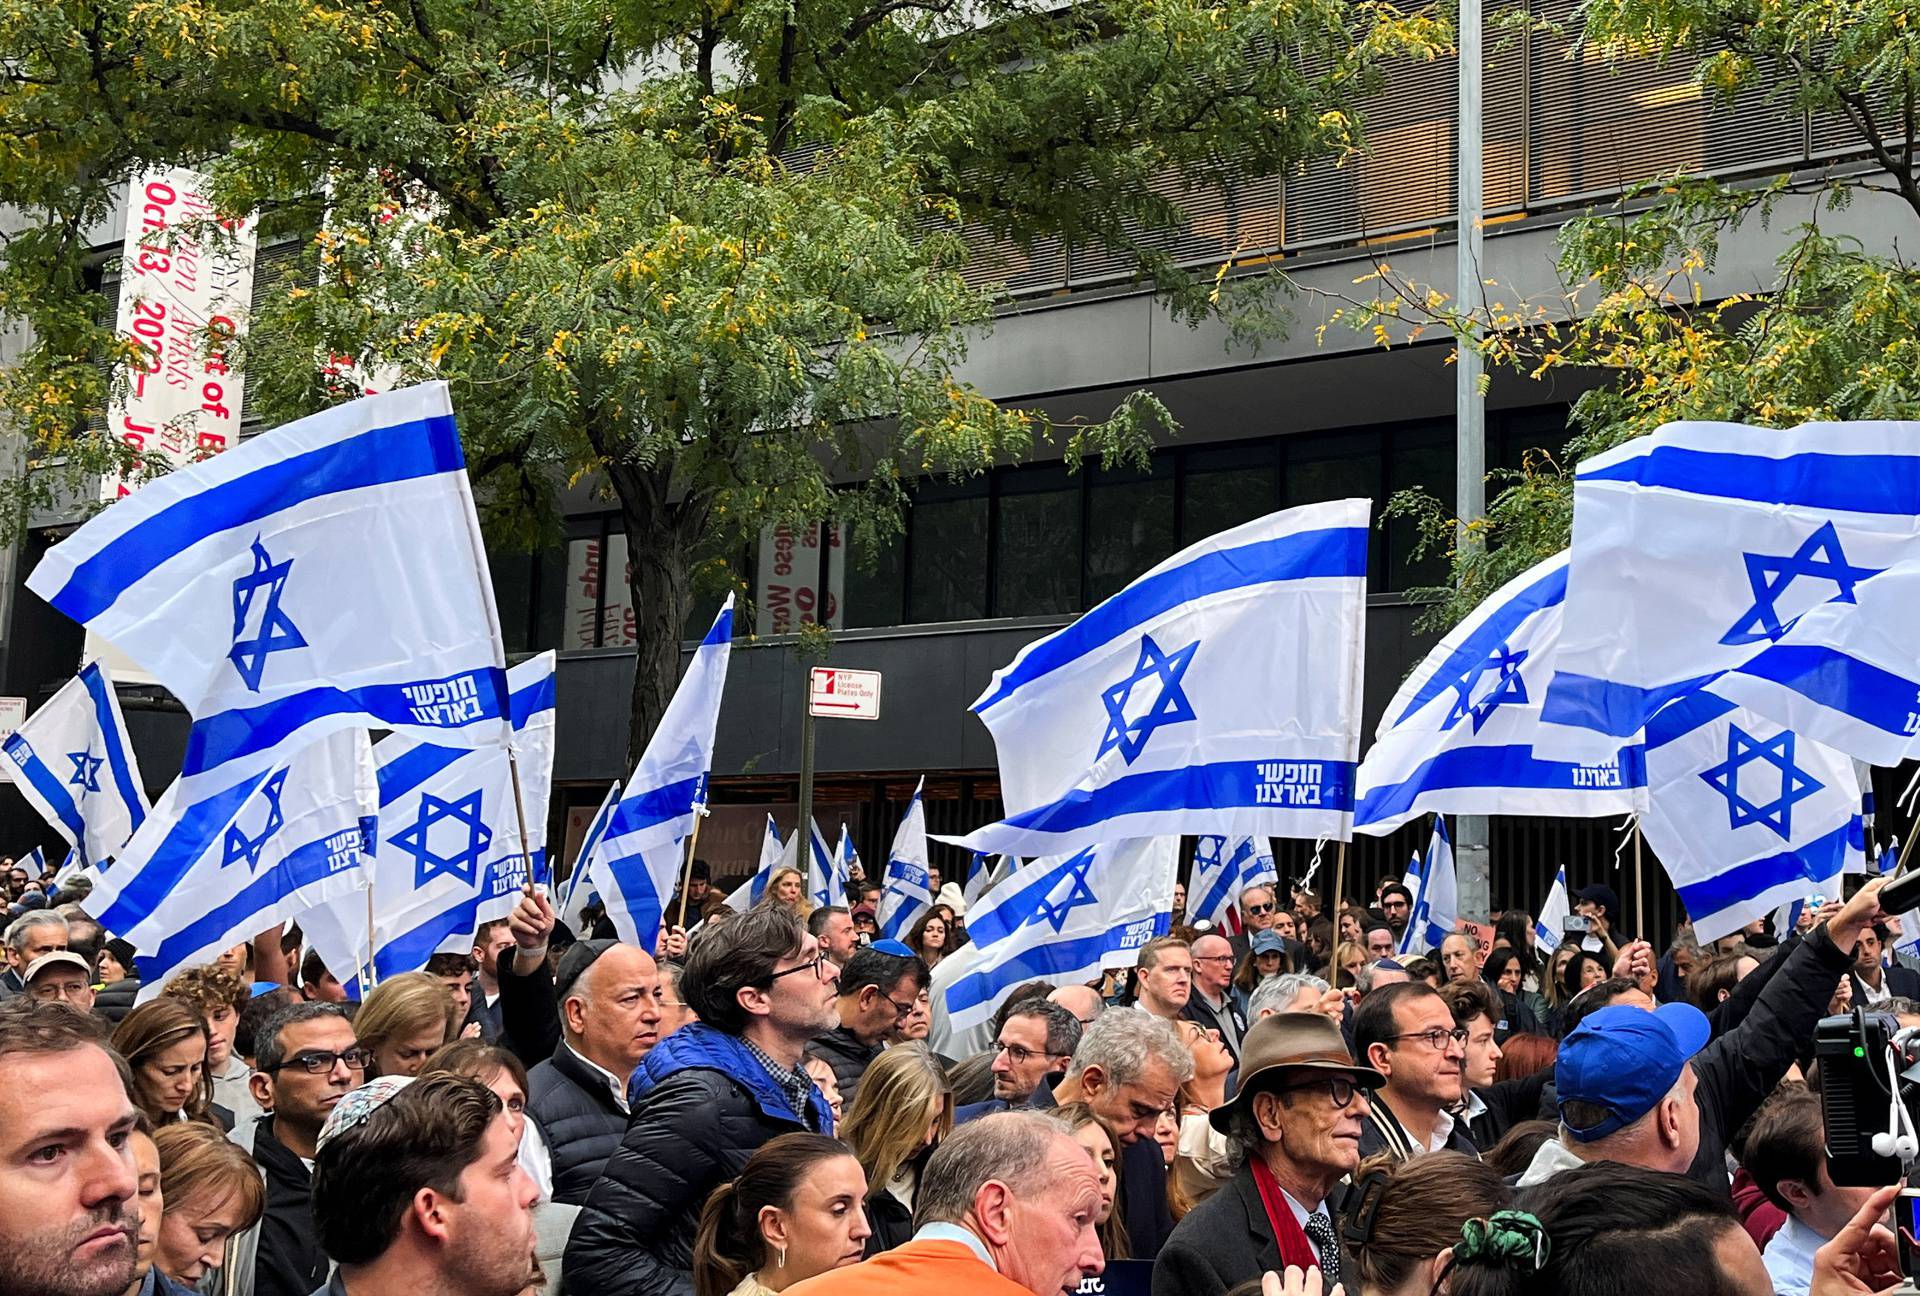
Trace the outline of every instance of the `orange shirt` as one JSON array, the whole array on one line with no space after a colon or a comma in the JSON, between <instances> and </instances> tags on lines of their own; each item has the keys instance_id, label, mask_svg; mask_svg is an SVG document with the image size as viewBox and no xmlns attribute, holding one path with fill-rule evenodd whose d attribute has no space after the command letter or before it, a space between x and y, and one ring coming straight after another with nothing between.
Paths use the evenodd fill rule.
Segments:
<instances>
[{"instance_id":1,"label":"orange shirt","mask_svg":"<svg viewBox=\"0 0 1920 1296\"><path fill-rule=\"evenodd\" d=\"M929 1239L912 1241L857 1264L833 1270L787 1288L783 1296L901 1296L908 1293L943 1296L1032 1296L1029 1290L996 1272L961 1242Z\"/></svg>"}]
</instances>

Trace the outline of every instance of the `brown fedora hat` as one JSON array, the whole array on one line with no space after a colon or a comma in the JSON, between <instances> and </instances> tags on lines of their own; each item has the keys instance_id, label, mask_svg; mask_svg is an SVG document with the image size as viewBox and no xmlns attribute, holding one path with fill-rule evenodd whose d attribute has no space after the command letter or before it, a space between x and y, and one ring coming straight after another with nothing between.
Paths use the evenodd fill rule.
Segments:
<instances>
[{"instance_id":1,"label":"brown fedora hat","mask_svg":"<svg viewBox=\"0 0 1920 1296\"><path fill-rule=\"evenodd\" d=\"M1280 1072L1310 1072L1342 1076L1369 1090L1381 1088L1385 1079L1373 1068L1353 1062L1339 1027L1319 1012L1290 1012L1271 1015L1256 1022L1243 1037L1238 1089L1233 1100L1213 1110L1209 1120L1215 1130L1225 1134L1229 1115L1260 1088L1261 1077Z\"/></svg>"}]
</instances>

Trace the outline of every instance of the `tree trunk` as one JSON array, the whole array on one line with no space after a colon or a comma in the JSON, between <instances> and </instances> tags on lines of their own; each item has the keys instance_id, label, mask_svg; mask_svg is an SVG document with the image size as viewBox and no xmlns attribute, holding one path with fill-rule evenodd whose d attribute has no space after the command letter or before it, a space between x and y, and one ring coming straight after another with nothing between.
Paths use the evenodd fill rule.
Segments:
<instances>
[{"instance_id":1,"label":"tree trunk","mask_svg":"<svg viewBox=\"0 0 1920 1296\"><path fill-rule=\"evenodd\" d=\"M681 674L681 645L691 607L691 556L698 533L681 507L638 510L622 507L628 542L627 582L635 614L636 657L630 709L628 768L636 764L674 693Z\"/></svg>"}]
</instances>

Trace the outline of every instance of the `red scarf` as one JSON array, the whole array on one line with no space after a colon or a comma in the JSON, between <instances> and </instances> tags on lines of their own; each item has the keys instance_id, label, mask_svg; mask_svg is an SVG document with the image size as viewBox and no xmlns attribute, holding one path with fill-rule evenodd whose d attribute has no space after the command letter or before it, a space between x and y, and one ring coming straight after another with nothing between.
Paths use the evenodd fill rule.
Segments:
<instances>
[{"instance_id":1,"label":"red scarf","mask_svg":"<svg viewBox=\"0 0 1920 1296\"><path fill-rule=\"evenodd\" d=\"M1319 1267L1318 1258L1286 1199L1279 1184L1260 1156L1256 1154L1249 1158L1249 1165L1280 1254L1282 1271L1287 1266L1299 1266L1302 1270Z\"/></svg>"}]
</instances>

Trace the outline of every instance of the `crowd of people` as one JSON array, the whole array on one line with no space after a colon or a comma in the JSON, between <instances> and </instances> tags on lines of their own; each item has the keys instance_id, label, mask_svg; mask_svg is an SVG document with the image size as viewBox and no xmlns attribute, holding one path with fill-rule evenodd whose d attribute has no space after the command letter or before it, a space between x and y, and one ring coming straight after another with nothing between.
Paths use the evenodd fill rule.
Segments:
<instances>
[{"instance_id":1,"label":"crowd of people","mask_svg":"<svg viewBox=\"0 0 1920 1296\"><path fill-rule=\"evenodd\" d=\"M1703 947L1683 928L1662 952L1622 930L1617 899L1603 886L1582 890L1566 942L1543 949L1529 915L1505 912L1416 956L1401 955L1413 897L1389 882L1367 903L1249 886L1230 925L1174 921L1128 968L1089 985L1033 981L1007 993L978 1048L934 1029L930 967L966 942L965 897L950 883L904 941L878 937L874 890L857 880L848 906L812 907L790 874L743 914L724 908L702 865L687 885L692 932L670 927L652 951L559 923L546 896L530 891L463 949L381 982L356 1002L292 930L271 932L156 986L141 986L134 952L85 914L85 899L9 865L0 998L0 1280L24 1296L452 1296L830 1296L1071 1294L1117 1284L1158 1296L1408 1296L1651 1291L1832 1296L1885 1290L1899 1279L1887 1214L1895 1190L1836 1185L1828 1167L1813 1043L1817 1022L1857 1001L1920 1026L1920 974L1897 960L1877 878L1777 934L1763 924Z\"/></svg>"}]
</instances>

